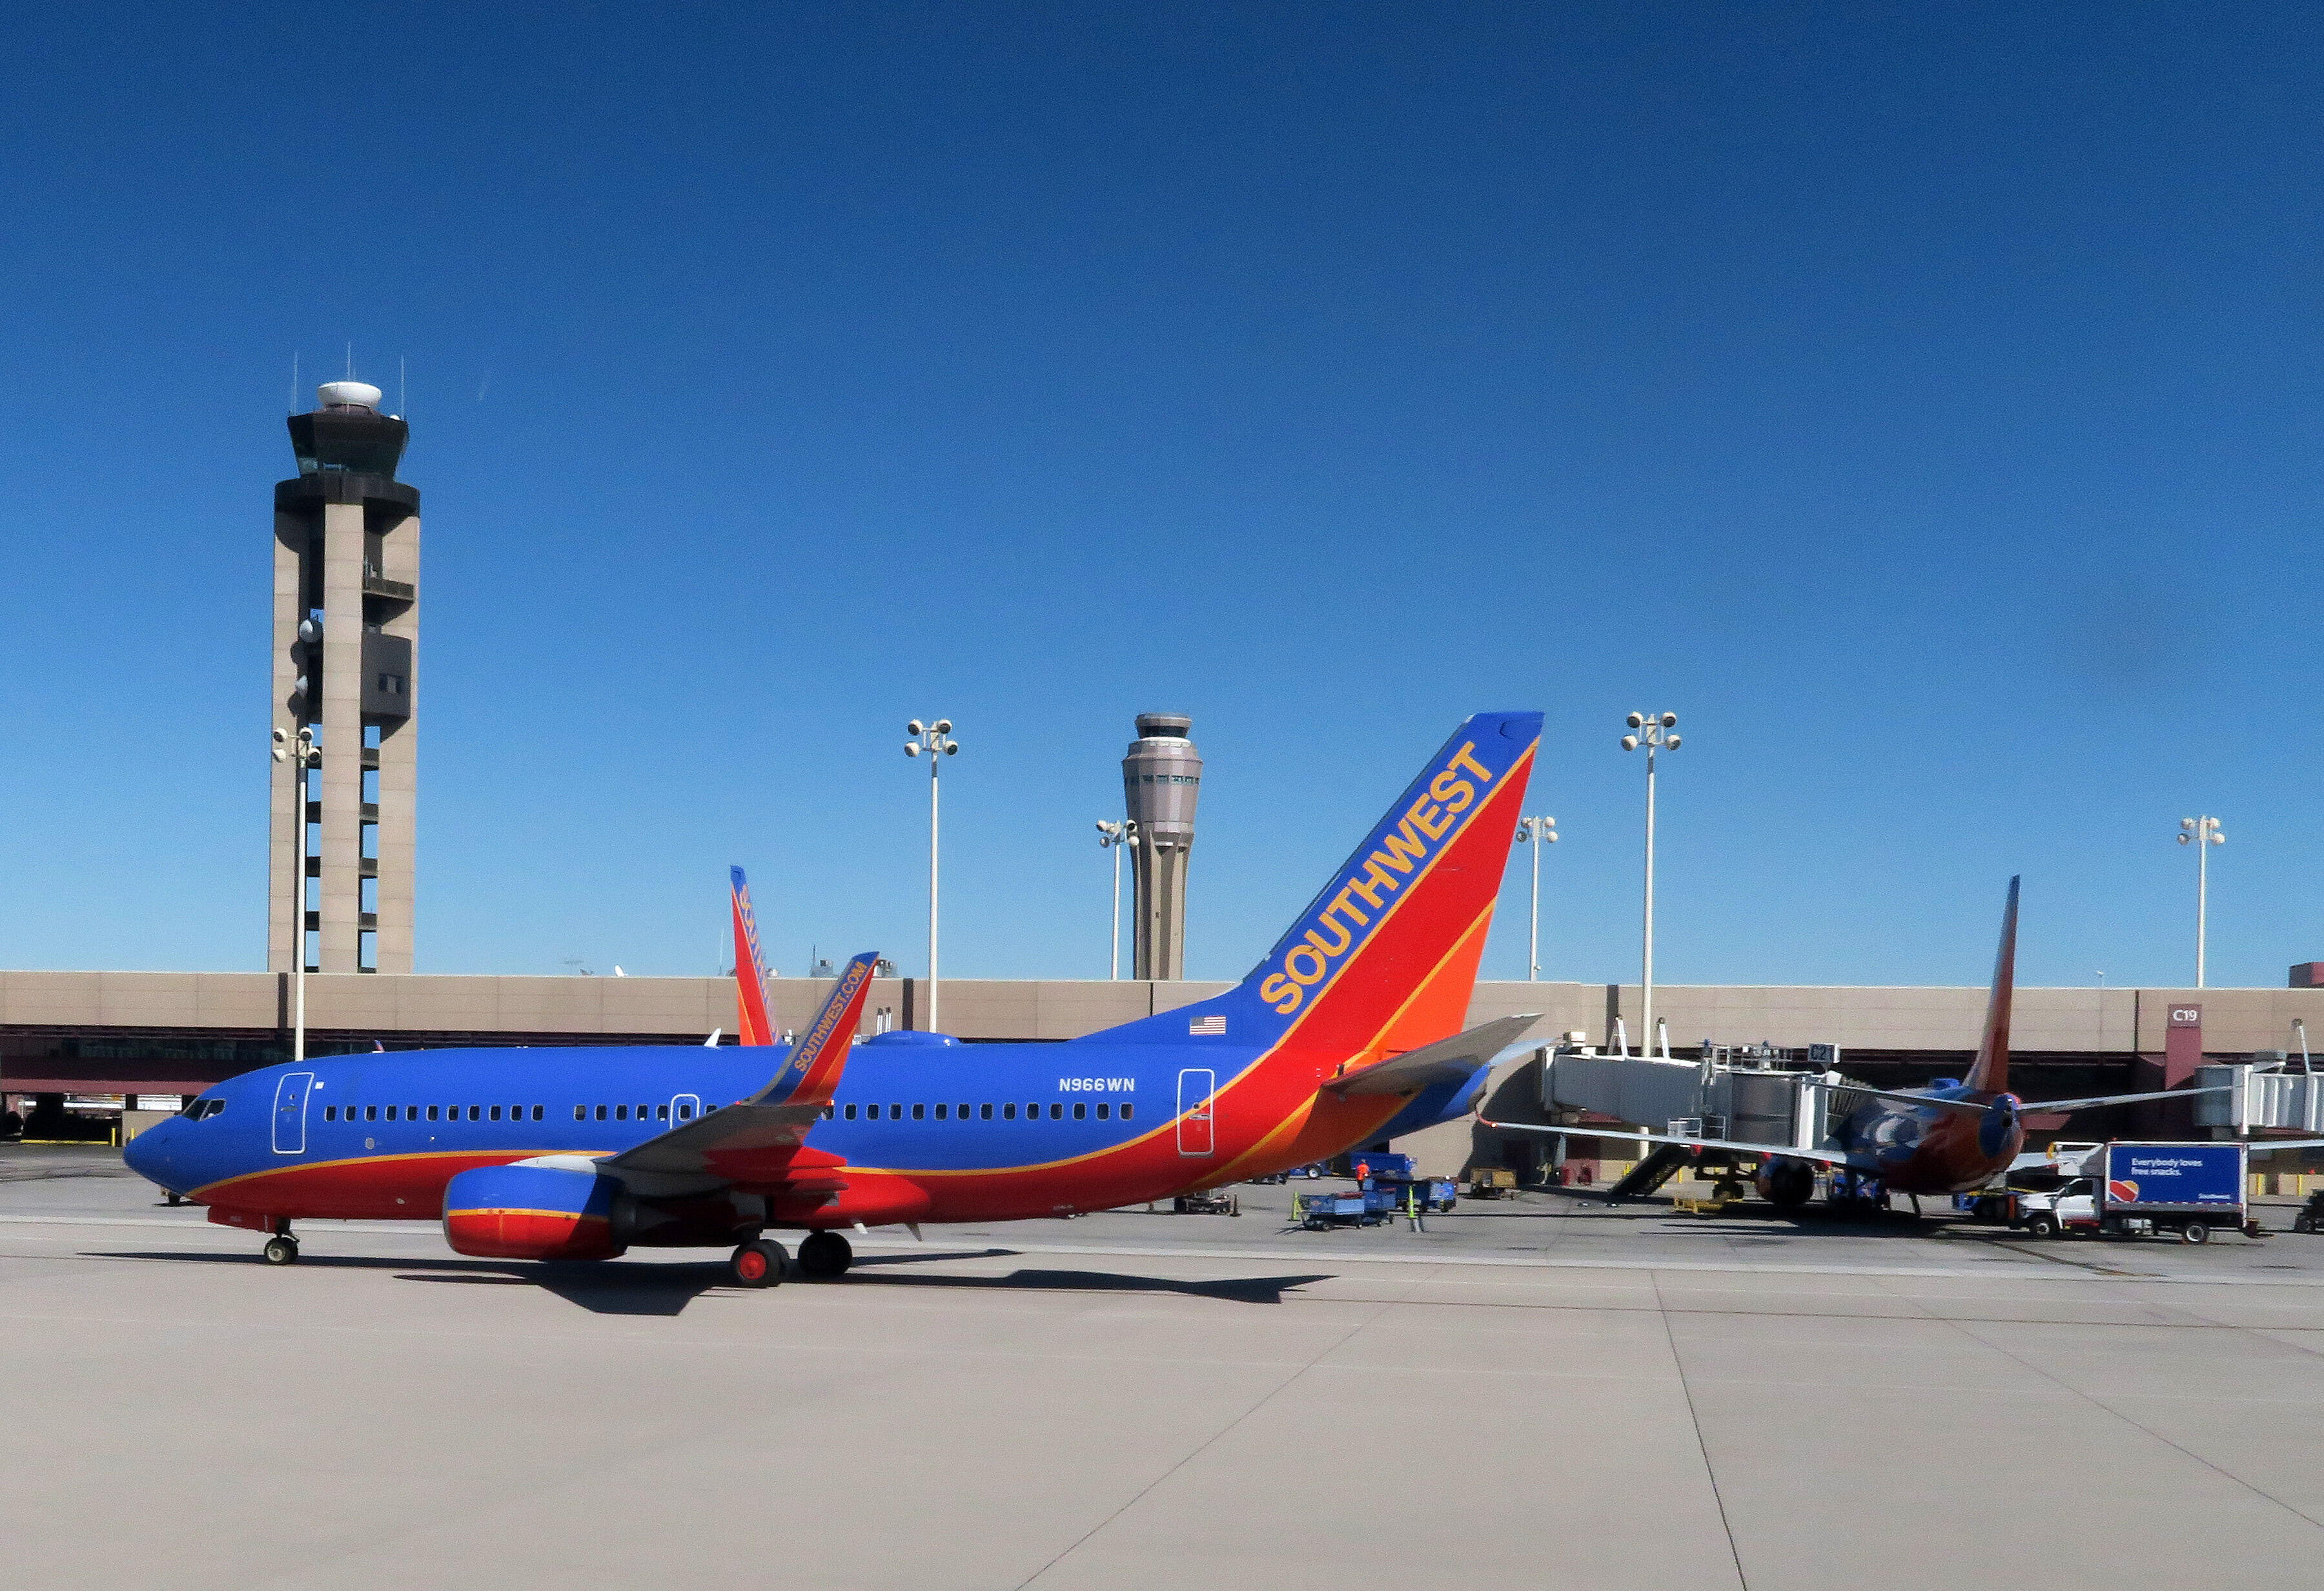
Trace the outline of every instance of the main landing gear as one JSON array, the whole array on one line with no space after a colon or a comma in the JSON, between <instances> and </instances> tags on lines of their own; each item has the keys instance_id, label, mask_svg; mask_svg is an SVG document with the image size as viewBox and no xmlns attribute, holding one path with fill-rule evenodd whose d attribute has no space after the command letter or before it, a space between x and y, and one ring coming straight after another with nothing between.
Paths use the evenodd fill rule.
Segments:
<instances>
[{"instance_id":1,"label":"main landing gear","mask_svg":"<svg viewBox=\"0 0 2324 1591\"><path fill-rule=\"evenodd\" d=\"M263 1261L272 1265L286 1265L295 1263L300 1256L299 1243L291 1232L290 1222L286 1219L276 1223L273 1235L268 1241L262 1251Z\"/></svg>"},{"instance_id":2,"label":"main landing gear","mask_svg":"<svg viewBox=\"0 0 2324 1591\"><path fill-rule=\"evenodd\" d=\"M738 1245L730 1259L730 1272L734 1284L748 1288L765 1288L780 1284L789 1268L789 1255L781 1244L771 1240L755 1239Z\"/></svg>"},{"instance_id":3,"label":"main landing gear","mask_svg":"<svg viewBox=\"0 0 2324 1591\"><path fill-rule=\"evenodd\" d=\"M825 1230L810 1233L799 1244L798 1263L801 1272L807 1277L821 1280L835 1279L844 1274L851 1266L853 1258L852 1246L846 1238L836 1232Z\"/></svg>"}]
</instances>

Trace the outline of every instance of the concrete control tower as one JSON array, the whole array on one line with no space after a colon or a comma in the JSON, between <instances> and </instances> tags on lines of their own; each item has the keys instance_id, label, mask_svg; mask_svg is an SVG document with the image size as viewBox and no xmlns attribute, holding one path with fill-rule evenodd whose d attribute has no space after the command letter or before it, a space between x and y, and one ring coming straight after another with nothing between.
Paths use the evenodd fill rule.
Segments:
<instances>
[{"instance_id":1,"label":"concrete control tower","mask_svg":"<svg viewBox=\"0 0 2324 1591\"><path fill-rule=\"evenodd\" d=\"M356 381L322 384L316 411L288 419L299 474L274 489L273 726L292 739L310 729L320 757L303 775L294 763L275 764L271 825L269 969L289 972L301 946L310 971L410 973L412 962L416 740L412 722L420 543L419 492L393 478L409 436L404 420L381 412L379 389Z\"/></svg>"},{"instance_id":2,"label":"concrete control tower","mask_svg":"<svg viewBox=\"0 0 2324 1591\"><path fill-rule=\"evenodd\" d=\"M1186 882L1203 763L1189 737L1191 717L1167 714L1140 714L1135 721L1139 736L1129 748L1123 762L1127 815L1137 826L1132 848L1135 933L1132 976L1139 979L1182 979Z\"/></svg>"}]
</instances>

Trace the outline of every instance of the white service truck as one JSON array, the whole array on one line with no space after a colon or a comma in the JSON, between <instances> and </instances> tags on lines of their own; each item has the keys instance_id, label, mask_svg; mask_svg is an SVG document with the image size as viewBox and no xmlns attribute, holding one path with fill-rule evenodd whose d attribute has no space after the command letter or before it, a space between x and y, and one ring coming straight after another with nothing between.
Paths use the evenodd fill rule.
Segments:
<instances>
[{"instance_id":1,"label":"white service truck","mask_svg":"<svg viewBox=\"0 0 2324 1591\"><path fill-rule=\"evenodd\" d=\"M2093 1235L2139 1235L2174 1231L2185 1243L2204 1244L2215 1231L2236 1230L2255 1237L2259 1234L2246 1209L2247 1146L2241 1142L2114 1142L2097 1147L2056 1189L2015 1192L2012 1225L2039 1238L2080 1234Z\"/></svg>"}]
</instances>

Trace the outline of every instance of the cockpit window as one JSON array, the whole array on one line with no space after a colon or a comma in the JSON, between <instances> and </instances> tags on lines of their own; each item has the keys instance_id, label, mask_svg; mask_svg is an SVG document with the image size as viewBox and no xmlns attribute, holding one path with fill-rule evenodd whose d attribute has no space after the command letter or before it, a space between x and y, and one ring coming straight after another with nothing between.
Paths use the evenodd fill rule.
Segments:
<instances>
[{"instance_id":1,"label":"cockpit window","mask_svg":"<svg viewBox=\"0 0 2324 1591\"><path fill-rule=\"evenodd\" d=\"M200 1116L197 1119L206 1119L217 1116L226 1108L226 1101L221 1097L212 1097L204 1102L198 1102L200 1107Z\"/></svg>"},{"instance_id":2,"label":"cockpit window","mask_svg":"<svg viewBox=\"0 0 2324 1591\"><path fill-rule=\"evenodd\" d=\"M204 1113L208 1101L198 1097L185 1104L179 1114L189 1119L198 1119Z\"/></svg>"}]
</instances>

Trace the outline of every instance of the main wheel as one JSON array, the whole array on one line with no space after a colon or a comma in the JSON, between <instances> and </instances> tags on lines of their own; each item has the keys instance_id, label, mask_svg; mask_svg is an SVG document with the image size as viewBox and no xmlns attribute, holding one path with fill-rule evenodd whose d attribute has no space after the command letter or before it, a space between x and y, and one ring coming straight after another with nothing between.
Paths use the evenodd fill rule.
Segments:
<instances>
[{"instance_id":1,"label":"main wheel","mask_svg":"<svg viewBox=\"0 0 2324 1591\"><path fill-rule=\"evenodd\" d=\"M2200 1244L2209 1242L2209 1227L2202 1222L2189 1222L2182 1226L2181 1233L2182 1243Z\"/></svg>"},{"instance_id":2,"label":"main wheel","mask_svg":"<svg viewBox=\"0 0 2324 1591\"><path fill-rule=\"evenodd\" d=\"M2029 1235L2036 1238L2049 1238L2058 1235L2060 1229L2057 1221L2049 1215L2042 1214L2030 1216L2025 1223L2025 1228Z\"/></svg>"},{"instance_id":3,"label":"main wheel","mask_svg":"<svg viewBox=\"0 0 2324 1591\"><path fill-rule=\"evenodd\" d=\"M748 1288L763 1288L779 1285L788 1267L788 1255L779 1243L763 1239L744 1243L736 1248L730 1259L730 1272L735 1284Z\"/></svg>"},{"instance_id":4,"label":"main wheel","mask_svg":"<svg viewBox=\"0 0 2324 1591\"><path fill-rule=\"evenodd\" d=\"M840 1234L829 1231L819 1231L809 1234L801 1243L798 1253L799 1271L807 1277L824 1280L835 1279L844 1274L853 1263L852 1244Z\"/></svg>"},{"instance_id":5,"label":"main wheel","mask_svg":"<svg viewBox=\"0 0 2324 1591\"><path fill-rule=\"evenodd\" d=\"M2296 1234L2313 1234L2315 1230L2315 1218L2311 1214L2304 1212L2294 1218L2292 1229Z\"/></svg>"},{"instance_id":6,"label":"main wheel","mask_svg":"<svg viewBox=\"0 0 2324 1591\"><path fill-rule=\"evenodd\" d=\"M293 1263L299 1258L300 1249L295 1238L279 1235L269 1239L262 1252L265 1263L275 1265L286 1265Z\"/></svg>"}]
</instances>

